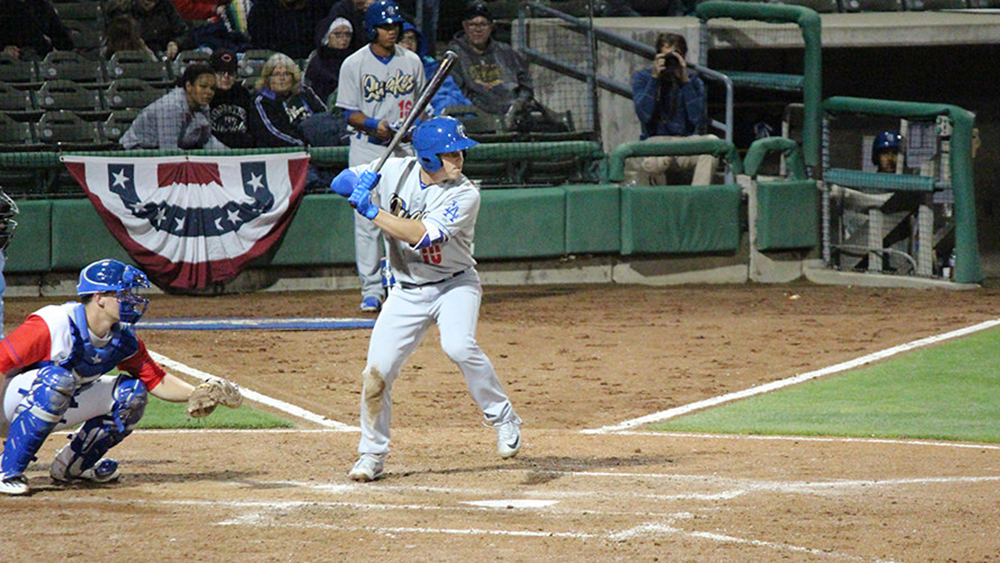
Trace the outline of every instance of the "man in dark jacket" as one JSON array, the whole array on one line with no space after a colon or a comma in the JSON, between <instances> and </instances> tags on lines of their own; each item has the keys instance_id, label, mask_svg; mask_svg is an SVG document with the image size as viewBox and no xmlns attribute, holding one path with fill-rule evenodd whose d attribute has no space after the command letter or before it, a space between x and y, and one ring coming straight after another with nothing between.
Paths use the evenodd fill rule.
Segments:
<instances>
[{"instance_id":1,"label":"man in dark jacket","mask_svg":"<svg viewBox=\"0 0 1000 563\"><path fill-rule=\"evenodd\" d=\"M257 49L266 49L285 54L297 61L306 59L313 49L314 30L319 21L326 17L331 7L331 0L255 0L248 15L248 30L251 46Z\"/></svg>"},{"instance_id":2,"label":"man in dark jacket","mask_svg":"<svg viewBox=\"0 0 1000 563\"><path fill-rule=\"evenodd\" d=\"M449 49L459 55L451 74L464 93L477 107L488 113L499 115L506 114L515 101L526 101L531 99L533 94L529 70L523 57L508 44L491 38L494 21L487 7L481 3L473 3L466 10L462 25L463 29L449 45Z\"/></svg>"},{"instance_id":3,"label":"man in dark jacket","mask_svg":"<svg viewBox=\"0 0 1000 563\"><path fill-rule=\"evenodd\" d=\"M40 59L53 50L73 50L73 44L69 34L49 0L0 0L0 44L4 52L20 59Z\"/></svg>"}]
</instances>

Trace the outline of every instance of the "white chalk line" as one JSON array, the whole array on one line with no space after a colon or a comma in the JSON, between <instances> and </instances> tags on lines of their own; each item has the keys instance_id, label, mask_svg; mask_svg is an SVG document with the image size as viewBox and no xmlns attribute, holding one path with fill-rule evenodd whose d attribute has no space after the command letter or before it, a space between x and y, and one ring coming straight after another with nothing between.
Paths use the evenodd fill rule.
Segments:
<instances>
[{"instance_id":1,"label":"white chalk line","mask_svg":"<svg viewBox=\"0 0 1000 563\"><path fill-rule=\"evenodd\" d=\"M356 503L320 503L308 501L293 501L273 502L170 500L115 500L102 497L100 503L179 505L223 509L244 508L257 509L214 523L218 526L283 528L292 529L316 529L352 533L485 536L580 539L601 539L618 543L624 543L637 538L676 535L722 543L746 545L793 553L805 553L839 560L884 562L883 560L777 542L743 538L732 535L688 530L672 525L676 519L686 519L691 516L687 513L666 515L668 523L648 522L624 529L598 532L515 530L507 529L373 526L359 526L312 522L288 523L285 518L278 519L270 516L299 508L315 509L325 507L383 510L402 509L479 511L496 511L497 509L478 507L429 507L417 505L379 505ZM87 499L57 499L61 506L70 503L86 503ZM587 510L587 514L602 514L596 511ZM656 516L646 513L644 517Z\"/></svg>"},{"instance_id":2,"label":"white chalk line","mask_svg":"<svg viewBox=\"0 0 1000 563\"><path fill-rule=\"evenodd\" d=\"M852 369L905 352L958 337L964 336L1000 325L999 318L968 327L906 343L835 365L781 380L749 388L744 390L723 395L625 421L615 425L580 431L586 434L600 434L616 432L673 418L698 410L769 392L820 377Z\"/></svg>"},{"instance_id":3,"label":"white chalk line","mask_svg":"<svg viewBox=\"0 0 1000 563\"><path fill-rule=\"evenodd\" d=\"M360 428L330 419L297 406L253 391L241 386L242 392L245 399L269 406L290 415L318 424L336 431L349 432L360 432ZM192 376L202 380L210 380L218 377L189 366L152 351L148 352L154 360L163 366Z\"/></svg>"},{"instance_id":4,"label":"white chalk line","mask_svg":"<svg viewBox=\"0 0 1000 563\"><path fill-rule=\"evenodd\" d=\"M1000 445L950 442L942 442L925 440L875 438L802 436L764 435L712 434L689 432L626 431L625 431L613 432L617 435L688 438L730 440L792 441L797 442L822 442L855 443L920 446L969 449L1000 450Z\"/></svg>"}]
</instances>

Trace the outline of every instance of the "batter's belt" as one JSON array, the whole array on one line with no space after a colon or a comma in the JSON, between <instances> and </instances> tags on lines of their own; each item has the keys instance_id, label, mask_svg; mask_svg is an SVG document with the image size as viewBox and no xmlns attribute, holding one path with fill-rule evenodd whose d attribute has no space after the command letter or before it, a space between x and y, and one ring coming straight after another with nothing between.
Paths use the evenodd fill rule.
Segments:
<instances>
[{"instance_id":1,"label":"batter's belt","mask_svg":"<svg viewBox=\"0 0 1000 563\"><path fill-rule=\"evenodd\" d=\"M404 289L410 290L439 284L448 281L468 272L468 268L454 273L440 280L418 284L400 281L397 283Z\"/></svg>"}]
</instances>

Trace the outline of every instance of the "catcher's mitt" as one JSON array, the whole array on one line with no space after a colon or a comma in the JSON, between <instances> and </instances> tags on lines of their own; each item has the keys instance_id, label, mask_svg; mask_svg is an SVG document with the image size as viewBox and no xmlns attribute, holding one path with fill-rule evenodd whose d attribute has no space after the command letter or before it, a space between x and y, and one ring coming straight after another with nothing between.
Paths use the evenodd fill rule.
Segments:
<instances>
[{"instance_id":1,"label":"catcher's mitt","mask_svg":"<svg viewBox=\"0 0 1000 563\"><path fill-rule=\"evenodd\" d=\"M187 402L187 413L194 418L209 416L219 404L232 408L238 408L242 402L242 396L239 386L225 379L211 379L197 386L191 394Z\"/></svg>"}]
</instances>

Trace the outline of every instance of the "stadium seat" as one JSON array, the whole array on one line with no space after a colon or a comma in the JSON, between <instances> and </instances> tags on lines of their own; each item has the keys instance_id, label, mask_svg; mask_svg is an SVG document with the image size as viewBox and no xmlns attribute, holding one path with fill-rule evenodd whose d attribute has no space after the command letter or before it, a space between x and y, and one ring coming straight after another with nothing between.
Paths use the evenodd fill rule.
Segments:
<instances>
[{"instance_id":1,"label":"stadium seat","mask_svg":"<svg viewBox=\"0 0 1000 563\"><path fill-rule=\"evenodd\" d=\"M104 94L107 106L111 110L136 109L142 109L168 92L170 88L155 87L143 80L131 78L126 78L112 81Z\"/></svg>"},{"instance_id":2,"label":"stadium seat","mask_svg":"<svg viewBox=\"0 0 1000 563\"><path fill-rule=\"evenodd\" d=\"M249 49L242 54L239 63L238 76L246 84L248 80L252 83L260 76L264 65L267 61L276 52L265 49ZM247 86L252 90L253 86Z\"/></svg>"},{"instance_id":3,"label":"stadium seat","mask_svg":"<svg viewBox=\"0 0 1000 563\"><path fill-rule=\"evenodd\" d=\"M104 138L100 123L84 121L72 112L63 110L45 112L38 122L37 129L38 137L41 142L60 150L88 151L109 149L111 145Z\"/></svg>"},{"instance_id":4,"label":"stadium seat","mask_svg":"<svg viewBox=\"0 0 1000 563\"><path fill-rule=\"evenodd\" d=\"M30 61L22 61L6 53L0 53L0 82L23 84L35 84L39 82L37 69L34 62Z\"/></svg>"},{"instance_id":5,"label":"stadium seat","mask_svg":"<svg viewBox=\"0 0 1000 563\"><path fill-rule=\"evenodd\" d=\"M137 116L140 110L136 109L114 110L103 125L104 138L109 142L118 143L121 137L128 129L133 121Z\"/></svg>"},{"instance_id":6,"label":"stadium seat","mask_svg":"<svg viewBox=\"0 0 1000 563\"><path fill-rule=\"evenodd\" d=\"M903 0L843 0L844 4L843 8L845 12L886 12L901 11L904 9Z\"/></svg>"},{"instance_id":7,"label":"stadium seat","mask_svg":"<svg viewBox=\"0 0 1000 563\"><path fill-rule=\"evenodd\" d=\"M163 61L153 60L145 53L140 51L120 51L112 55L107 67L108 78L113 81L125 78L134 78L154 83L167 84L173 81L173 73L170 65Z\"/></svg>"},{"instance_id":8,"label":"stadium seat","mask_svg":"<svg viewBox=\"0 0 1000 563\"><path fill-rule=\"evenodd\" d=\"M967 9L969 6L967 0L904 0L906 9L910 11L923 11L952 10Z\"/></svg>"},{"instance_id":9,"label":"stadium seat","mask_svg":"<svg viewBox=\"0 0 1000 563\"><path fill-rule=\"evenodd\" d=\"M455 118L462 122L468 135L478 140L477 135L484 134L489 134L504 133L502 117L487 113L473 105L453 105L445 108L442 112L442 116L450 116Z\"/></svg>"},{"instance_id":10,"label":"stadium seat","mask_svg":"<svg viewBox=\"0 0 1000 563\"><path fill-rule=\"evenodd\" d=\"M103 39L102 34L103 24L96 24L92 22L76 20L65 21L63 26L67 29L74 47L75 51L80 53L92 60L100 60L100 51L103 44Z\"/></svg>"},{"instance_id":11,"label":"stadium seat","mask_svg":"<svg viewBox=\"0 0 1000 563\"><path fill-rule=\"evenodd\" d=\"M91 60L78 53L70 51L51 51L39 64L39 79L44 81L59 80L70 80L82 83L94 83L101 84L105 83L105 70L102 60Z\"/></svg>"},{"instance_id":12,"label":"stadium seat","mask_svg":"<svg viewBox=\"0 0 1000 563\"><path fill-rule=\"evenodd\" d=\"M77 83L69 80L46 81L38 91L36 97L38 108L44 111L67 110L75 113L80 117L87 120L102 120L107 118L109 112L105 106L101 89L88 89Z\"/></svg>"},{"instance_id":13,"label":"stadium seat","mask_svg":"<svg viewBox=\"0 0 1000 563\"><path fill-rule=\"evenodd\" d=\"M30 121L36 121L42 115L38 109L33 91L16 88L8 84L0 83L0 113L17 121L25 122Z\"/></svg>"},{"instance_id":14,"label":"stadium seat","mask_svg":"<svg viewBox=\"0 0 1000 563\"><path fill-rule=\"evenodd\" d=\"M16 121L6 115L0 114L0 152L15 152L40 150L45 147L38 142L35 132L34 124L30 122L24 122Z\"/></svg>"},{"instance_id":15,"label":"stadium seat","mask_svg":"<svg viewBox=\"0 0 1000 563\"><path fill-rule=\"evenodd\" d=\"M209 63L210 54L203 50L193 49L179 52L173 63L173 72L174 76L179 77L183 74L184 69L190 64L197 62Z\"/></svg>"},{"instance_id":16,"label":"stadium seat","mask_svg":"<svg viewBox=\"0 0 1000 563\"><path fill-rule=\"evenodd\" d=\"M93 24L100 24L103 18L100 1L92 0L68 1L64 0L59 2L54 2L53 5L61 20L64 24L69 21L78 21L89 22Z\"/></svg>"},{"instance_id":17,"label":"stadium seat","mask_svg":"<svg viewBox=\"0 0 1000 563\"><path fill-rule=\"evenodd\" d=\"M771 0L770 3L775 4L781 4L802 6L812 9L818 13L837 13L841 11L840 5L838 0Z\"/></svg>"}]
</instances>

